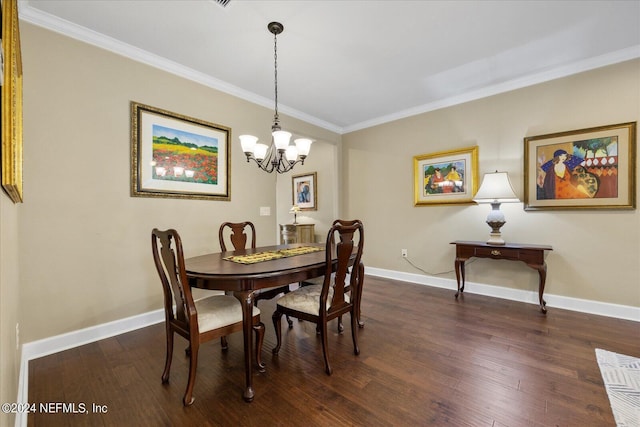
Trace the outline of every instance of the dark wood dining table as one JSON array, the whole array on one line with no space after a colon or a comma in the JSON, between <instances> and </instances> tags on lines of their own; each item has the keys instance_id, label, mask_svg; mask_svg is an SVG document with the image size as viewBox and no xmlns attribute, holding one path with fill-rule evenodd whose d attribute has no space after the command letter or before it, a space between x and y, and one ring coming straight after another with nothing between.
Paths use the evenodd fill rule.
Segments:
<instances>
[{"instance_id":1,"label":"dark wood dining table","mask_svg":"<svg viewBox=\"0 0 640 427\"><path fill-rule=\"evenodd\" d=\"M207 254L186 259L185 264L187 274L191 287L213 290L231 291L241 304L243 313L243 327L244 349L246 383L243 395L244 401L252 402L255 393L252 384L252 374L253 366L252 361L253 349L251 320L253 304L253 295L256 290L275 287L310 279L324 275L326 266L325 255L325 250L250 264L242 264L223 259L233 255L244 255L260 252L308 246L316 246L324 249L324 244L314 244L304 243L262 247L241 250Z\"/></svg>"}]
</instances>

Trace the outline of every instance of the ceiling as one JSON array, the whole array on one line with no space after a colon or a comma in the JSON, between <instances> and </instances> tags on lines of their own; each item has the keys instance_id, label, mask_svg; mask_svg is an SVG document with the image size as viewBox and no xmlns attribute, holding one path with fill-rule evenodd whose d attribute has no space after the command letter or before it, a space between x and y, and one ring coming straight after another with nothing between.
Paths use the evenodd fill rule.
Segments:
<instances>
[{"instance_id":1,"label":"ceiling","mask_svg":"<svg viewBox=\"0 0 640 427\"><path fill-rule=\"evenodd\" d=\"M279 21L284 25L284 32L278 36L278 99L281 112L339 133L343 133L631 59L640 57L640 0L622 1L542 1L381 1L261 1L233 0L225 7L212 0L187 1L71 0L21 0L18 6L21 20L76 38L273 109L274 91L273 35L266 30L268 22Z\"/></svg>"}]
</instances>

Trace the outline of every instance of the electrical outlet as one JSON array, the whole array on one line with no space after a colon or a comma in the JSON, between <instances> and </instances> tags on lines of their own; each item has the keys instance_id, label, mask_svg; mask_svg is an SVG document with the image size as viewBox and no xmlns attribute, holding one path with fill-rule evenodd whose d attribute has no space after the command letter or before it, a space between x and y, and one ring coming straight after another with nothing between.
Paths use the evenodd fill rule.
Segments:
<instances>
[{"instance_id":1,"label":"electrical outlet","mask_svg":"<svg viewBox=\"0 0 640 427\"><path fill-rule=\"evenodd\" d=\"M19 332L19 323L16 323L16 350L19 350L20 341Z\"/></svg>"},{"instance_id":2,"label":"electrical outlet","mask_svg":"<svg viewBox=\"0 0 640 427\"><path fill-rule=\"evenodd\" d=\"M408 250L406 249L401 249L401 254L403 258L407 258L408 256Z\"/></svg>"}]
</instances>

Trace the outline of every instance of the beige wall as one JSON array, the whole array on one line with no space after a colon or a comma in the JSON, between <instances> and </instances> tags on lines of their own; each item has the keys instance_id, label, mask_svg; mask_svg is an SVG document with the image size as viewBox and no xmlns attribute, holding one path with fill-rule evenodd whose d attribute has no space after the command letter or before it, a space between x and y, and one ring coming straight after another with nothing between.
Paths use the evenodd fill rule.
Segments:
<instances>
[{"instance_id":1,"label":"beige wall","mask_svg":"<svg viewBox=\"0 0 640 427\"><path fill-rule=\"evenodd\" d=\"M20 273L23 341L28 342L161 308L161 290L150 253L150 232L153 227L174 227L181 233L187 257L218 249L217 228L222 221L252 220L258 230L258 245L276 243L276 175L268 175L247 163L236 138L241 132L254 133L262 139L269 137L272 111L97 48L28 24L22 26L24 77L25 200L20 213ZM130 123L129 104L131 100L232 127L231 202L167 199L131 198L129 192L130 170ZM319 135L327 141L336 141L340 136L284 116L281 121L306 134ZM259 216L259 206L271 207L272 216Z\"/></svg>"},{"instance_id":2,"label":"beige wall","mask_svg":"<svg viewBox=\"0 0 640 427\"><path fill-rule=\"evenodd\" d=\"M21 205L15 205L4 192L0 192L0 402L15 402L18 383L19 364L21 352L16 349L16 325L19 320L19 312L18 307L19 299L18 240L18 217ZM8 426L13 424L14 415L2 413L0 415L0 425Z\"/></svg>"},{"instance_id":3,"label":"beige wall","mask_svg":"<svg viewBox=\"0 0 640 427\"><path fill-rule=\"evenodd\" d=\"M480 175L497 169L508 172L519 198L523 197L523 137L640 120L640 61L636 60L587 72L581 74L343 135L344 187L343 206L348 216L363 218L367 233L366 265L375 267L413 273L420 273L400 257L401 248L408 248L410 260L420 267L432 273L451 271L453 266L454 249L449 243L454 240L487 240L490 229L484 222L490 208L486 205L413 207L413 156L428 153L479 145ZM640 214L636 211L557 211L525 212L520 204L501 205L508 221L502 229L503 237L510 242L549 244L555 249L547 257L548 269L546 293L563 296L640 307ZM526 290L537 290L537 273L520 265L506 261L478 260L467 267L467 280L476 282ZM453 272L441 277L455 278Z\"/></svg>"}]
</instances>

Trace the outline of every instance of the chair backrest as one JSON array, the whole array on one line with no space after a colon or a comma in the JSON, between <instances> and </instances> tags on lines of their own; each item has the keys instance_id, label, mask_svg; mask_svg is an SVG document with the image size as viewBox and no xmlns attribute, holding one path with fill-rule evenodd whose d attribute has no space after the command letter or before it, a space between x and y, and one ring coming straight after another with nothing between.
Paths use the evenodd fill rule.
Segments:
<instances>
[{"instance_id":1,"label":"chair backrest","mask_svg":"<svg viewBox=\"0 0 640 427\"><path fill-rule=\"evenodd\" d=\"M183 249L180 237L177 231L173 229L163 231L153 228L152 233L152 248L154 261L163 286L166 321L175 324L186 333L190 333L190 326L197 327L197 313L186 274Z\"/></svg>"},{"instance_id":2,"label":"chair backrest","mask_svg":"<svg viewBox=\"0 0 640 427\"><path fill-rule=\"evenodd\" d=\"M320 307L326 307L327 300L330 292L330 288L333 287L333 295L327 313L339 310L354 302L353 297L348 304L345 299L345 287L351 287L355 288L360 275L356 273L360 267L364 244L364 236L363 225L360 220L335 220L326 238L326 269L320 301ZM333 254L336 254L337 264L333 276ZM353 272L349 275L349 268L355 265ZM350 284L345 282L350 276Z\"/></svg>"},{"instance_id":3,"label":"chair backrest","mask_svg":"<svg viewBox=\"0 0 640 427\"><path fill-rule=\"evenodd\" d=\"M219 240L221 249L223 252L228 250L226 243L227 238L229 239L234 249L228 249L233 250L245 249L247 244L247 237L246 231L248 228L251 232L251 248L256 248L256 233L255 228L252 222L246 221L245 222L237 223L226 222L221 225L219 229Z\"/></svg>"}]
</instances>

